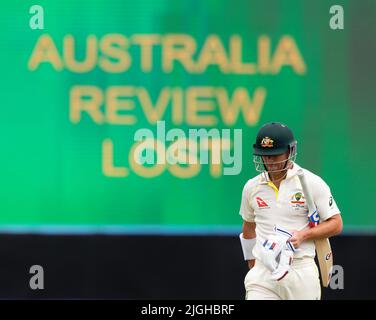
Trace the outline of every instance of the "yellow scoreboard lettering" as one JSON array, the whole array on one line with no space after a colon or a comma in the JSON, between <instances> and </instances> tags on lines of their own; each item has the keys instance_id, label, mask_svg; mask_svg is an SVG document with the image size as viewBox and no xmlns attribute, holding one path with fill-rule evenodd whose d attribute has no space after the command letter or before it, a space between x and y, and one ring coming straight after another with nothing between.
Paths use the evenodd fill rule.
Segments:
<instances>
[{"instance_id":1,"label":"yellow scoreboard lettering","mask_svg":"<svg viewBox=\"0 0 376 320\"><path fill-rule=\"evenodd\" d=\"M55 71L63 71L81 75L90 74L89 82L72 84L69 90L69 122L75 126L93 125L137 128L141 125L154 126L160 121L167 121L171 126L182 127L234 127L240 120L247 126L256 126L261 117L271 90L263 84L250 81L256 75L267 75L274 76L286 70L298 76L304 75L307 69L303 56L294 38L286 34L273 42L268 35L262 34L244 43L244 38L237 34L233 34L226 38L216 34L209 34L199 41L192 35L183 33L149 34L133 34L109 33L102 35L90 34L82 39L68 33L58 40L47 34L39 35L28 61L29 71L38 72L42 65ZM101 142L101 169L104 176L109 177L126 178L132 173L145 178L157 177L167 172L176 177L184 179L196 176L201 172L202 163L195 161L188 164L174 163L158 163L151 165L146 165L135 160L147 149L144 142L131 142L125 161L117 158L119 145L109 136ZM180 140L167 144L154 138L146 142L157 147L157 157L172 155L178 152L180 157L188 156L198 161L192 142L184 149ZM133 76L124 78L127 84L109 81L107 86L103 87L95 83L95 77L90 76L92 72L108 74L116 79L120 75L130 72L146 78L153 73L158 82L150 88L144 82L133 80ZM213 178L222 176L221 151L226 145L213 138L207 148L214 160L209 162L209 173ZM205 80L193 85L184 85L175 74L190 74L193 78L210 71L221 76L225 81L214 86L205 84ZM245 81L242 86L237 80L235 87L229 86L226 77L239 74L238 80L244 77Z\"/></svg>"},{"instance_id":2,"label":"yellow scoreboard lettering","mask_svg":"<svg viewBox=\"0 0 376 320\"><path fill-rule=\"evenodd\" d=\"M150 124L154 124L158 121L163 120L167 112L170 112L173 124L178 126L183 122L188 125L210 127L223 123L227 125L234 125L241 115L247 125L253 125L257 123L261 115L267 94L265 88L261 87L256 88L252 96L246 88L239 87L231 95L225 87L214 87L208 86L180 88L163 87L154 104L151 100L150 95L146 88L130 86L111 86L104 90L95 86L73 86L70 92L70 119L72 123L77 124L82 120L84 114L92 121L97 124L125 125L129 126L137 123L139 113L136 109L142 112L143 116Z\"/></svg>"},{"instance_id":3,"label":"yellow scoreboard lettering","mask_svg":"<svg viewBox=\"0 0 376 320\"><path fill-rule=\"evenodd\" d=\"M168 74L172 73L177 67L182 68L189 74L204 74L210 66L214 66L223 74L278 74L283 66L288 66L298 75L305 74L306 66L302 55L293 37L285 35L280 38L273 52L270 37L261 34L256 40L256 50L250 55L244 53L243 39L238 35L234 34L224 41L217 35L213 34L207 36L202 44L197 43L196 39L188 34L135 34L128 37L122 34L112 33L99 37L95 35L88 35L85 40L85 48L83 58L78 62L77 57L77 51L78 43L72 34L65 35L62 40L62 52L58 51L56 43L50 35L44 34L39 37L35 45L28 62L28 68L33 71L37 70L42 63L49 63L57 72L65 69L74 73L87 73L99 68L102 72L113 73L124 73L133 68L145 73L156 71ZM160 57L152 53L158 49L161 53L161 61L155 61L155 57Z\"/></svg>"}]
</instances>

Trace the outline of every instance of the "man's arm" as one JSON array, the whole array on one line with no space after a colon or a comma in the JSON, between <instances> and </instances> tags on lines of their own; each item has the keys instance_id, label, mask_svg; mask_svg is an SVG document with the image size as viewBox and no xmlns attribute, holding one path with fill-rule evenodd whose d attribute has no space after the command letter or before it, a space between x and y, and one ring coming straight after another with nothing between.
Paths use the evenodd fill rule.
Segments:
<instances>
[{"instance_id":1,"label":"man's arm","mask_svg":"<svg viewBox=\"0 0 376 320\"><path fill-rule=\"evenodd\" d=\"M252 239L256 238L256 231L255 233L256 224L251 222L248 222L243 220L243 224L242 229L244 239ZM247 260L249 269L252 269L254 266L255 262L254 258L253 260Z\"/></svg>"},{"instance_id":2,"label":"man's arm","mask_svg":"<svg viewBox=\"0 0 376 320\"><path fill-rule=\"evenodd\" d=\"M333 216L322 222L315 227L299 231L293 231L293 237L291 237L289 241L293 244L295 248L299 247L303 241L310 240L314 240L324 238L329 238L338 234L342 232L343 228L343 223L342 218L340 214L337 214Z\"/></svg>"}]
</instances>

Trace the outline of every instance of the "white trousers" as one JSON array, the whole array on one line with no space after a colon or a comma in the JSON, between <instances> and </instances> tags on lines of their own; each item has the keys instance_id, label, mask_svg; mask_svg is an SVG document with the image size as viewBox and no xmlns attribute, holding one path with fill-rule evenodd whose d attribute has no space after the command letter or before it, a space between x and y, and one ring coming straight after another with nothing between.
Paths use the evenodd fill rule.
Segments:
<instances>
[{"instance_id":1,"label":"white trousers","mask_svg":"<svg viewBox=\"0 0 376 320\"><path fill-rule=\"evenodd\" d=\"M246 300L319 300L321 297L321 289L320 285L319 272L313 258L302 258L300 259L295 259L287 275L282 280L278 281L271 279L271 272L263 265L261 261L257 260L254 267L247 273L244 282L246 293Z\"/></svg>"}]
</instances>

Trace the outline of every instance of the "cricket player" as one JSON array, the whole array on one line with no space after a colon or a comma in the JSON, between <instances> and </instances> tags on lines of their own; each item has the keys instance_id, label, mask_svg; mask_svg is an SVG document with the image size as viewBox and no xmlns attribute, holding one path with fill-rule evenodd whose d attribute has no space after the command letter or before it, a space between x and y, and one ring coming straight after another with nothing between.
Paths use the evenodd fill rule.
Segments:
<instances>
[{"instance_id":1,"label":"cricket player","mask_svg":"<svg viewBox=\"0 0 376 320\"><path fill-rule=\"evenodd\" d=\"M310 192L320 217L320 223L314 228L309 227L307 215L307 206L301 184L297 176L297 170L302 168L295 163L297 152L297 142L294 138L292 131L284 124L273 122L263 125L258 133L254 147L254 162L256 169L260 174L248 181L243 188L240 211L243 221L242 231L240 238L244 259L248 261L249 270L244 281L246 292L246 299L251 300L267 299L274 300L301 299L321 299L321 290L318 269L314 261L315 253L314 239L328 238L341 233L343 224L339 210L328 186L320 177L307 170L303 169Z\"/></svg>"}]
</instances>

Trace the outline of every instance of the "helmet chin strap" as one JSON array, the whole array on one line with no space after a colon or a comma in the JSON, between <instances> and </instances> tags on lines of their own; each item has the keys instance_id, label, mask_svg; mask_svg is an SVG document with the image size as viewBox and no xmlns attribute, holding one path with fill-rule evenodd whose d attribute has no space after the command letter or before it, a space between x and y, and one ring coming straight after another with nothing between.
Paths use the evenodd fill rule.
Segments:
<instances>
[{"instance_id":1,"label":"helmet chin strap","mask_svg":"<svg viewBox=\"0 0 376 320\"><path fill-rule=\"evenodd\" d=\"M289 167L287 166L291 164L290 158L291 152L291 148L289 151L289 155L285 162L284 167L280 170L274 172L284 172L284 174L280 177L276 179L272 179L270 178L270 174L268 170L266 170L269 180L273 181L278 182L284 179L287 175L287 174ZM265 163L264 165L265 169L266 169Z\"/></svg>"},{"instance_id":2,"label":"helmet chin strap","mask_svg":"<svg viewBox=\"0 0 376 320\"><path fill-rule=\"evenodd\" d=\"M285 168L283 169L279 172L284 172L284 173L281 177L277 178L271 178L271 176L269 172L267 171L269 179L269 180L273 181L278 182L284 179L287 175L287 173L288 169L285 169ZM286 163L288 162L287 160ZM286 165L284 166L286 167Z\"/></svg>"}]
</instances>

